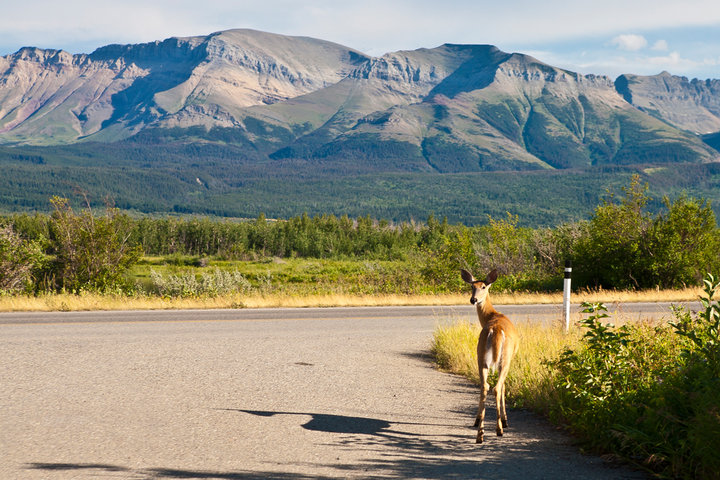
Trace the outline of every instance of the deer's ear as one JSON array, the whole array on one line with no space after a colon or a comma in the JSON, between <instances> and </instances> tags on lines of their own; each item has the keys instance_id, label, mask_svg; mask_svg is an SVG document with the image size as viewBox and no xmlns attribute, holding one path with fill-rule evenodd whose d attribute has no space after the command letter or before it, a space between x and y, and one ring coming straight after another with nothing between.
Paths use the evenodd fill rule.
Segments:
<instances>
[{"instance_id":1,"label":"deer's ear","mask_svg":"<svg viewBox=\"0 0 720 480\"><path fill-rule=\"evenodd\" d=\"M493 269L487 276L484 282L487 286L495 282L497 278L498 274L497 269Z\"/></svg>"},{"instance_id":2,"label":"deer's ear","mask_svg":"<svg viewBox=\"0 0 720 480\"><path fill-rule=\"evenodd\" d=\"M467 283L471 284L475 282L476 281L471 273L466 270L462 269L461 270L461 276L463 280Z\"/></svg>"}]
</instances>

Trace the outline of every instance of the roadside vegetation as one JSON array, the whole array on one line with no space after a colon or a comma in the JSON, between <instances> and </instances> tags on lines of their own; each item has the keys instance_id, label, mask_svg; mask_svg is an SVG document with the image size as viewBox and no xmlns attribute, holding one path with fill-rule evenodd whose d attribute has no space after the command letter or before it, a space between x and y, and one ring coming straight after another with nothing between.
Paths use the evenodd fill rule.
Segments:
<instances>
[{"instance_id":1,"label":"roadside vegetation","mask_svg":"<svg viewBox=\"0 0 720 480\"><path fill-rule=\"evenodd\" d=\"M523 324L517 325L521 338L521 346L506 382L509 402L516 407L531 408L573 432L588 448L599 452L612 453L663 478L716 479L720 469L720 458L717 454L720 436L720 307L716 299L720 284L712 275L707 275L701 300L704 309L695 314L681 308L667 313L675 319L667 323L627 323L618 327L607 321L606 307L601 303L584 303L584 317L567 335L560 328ZM458 323L437 327L433 341L433 352L439 367L479 382L476 346L480 328L478 324Z\"/></svg>"},{"instance_id":2,"label":"roadside vegetation","mask_svg":"<svg viewBox=\"0 0 720 480\"><path fill-rule=\"evenodd\" d=\"M640 321L616 326L610 323L603 299L584 299L584 317L566 333L559 326L517 325L521 338L521 346L505 383L511 405L533 409L574 433L589 450L614 454L663 478L716 479L720 470L717 448L720 441L720 308L716 299L720 291L720 281L705 272L698 295L704 308L696 314L677 307L668 312L669 323ZM588 222L559 227L552 232L570 243L550 242L573 259L573 282L596 293L608 287L632 292L651 287L676 289L682 285L696 285L701 272L717 271L718 235L715 218L707 203L683 197L666 202L666 211L654 217L646 211L647 193L635 178L619 200L612 197L598 207ZM438 326L434 334L432 350L439 367L479 382L476 349L480 324L461 321ZM515 274L515 281L524 276L530 269L526 268ZM520 252L522 242L504 251ZM496 233L505 231L490 223ZM494 295L493 303L502 304ZM514 258L529 259L526 254Z\"/></svg>"},{"instance_id":3,"label":"roadside vegetation","mask_svg":"<svg viewBox=\"0 0 720 480\"><path fill-rule=\"evenodd\" d=\"M461 267L475 272L497 267L502 274L494 288L516 300L520 293L533 298L556 295L561 289L564 260L573 260L573 287L588 300L610 301L621 292L654 292L662 298L700 286L704 271L720 271L720 234L709 202L682 196L673 201L665 200L665 210L655 215L649 213L647 189L636 176L620 196L609 195L589 220L538 229L520 227L518 216L488 217L486 224L477 226L453 225L430 215L425 222L393 223L368 217L301 216L283 220L270 220L261 215L257 219L245 221L216 221L206 218L133 218L115 208L92 209L86 198L85 207L74 209L66 198L51 198L52 215L17 214L0 218L0 303L19 305L21 297L38 299L45 306L58 303L47 297L67 295L66 308L90 308L72 297L121 298L139 305L186 305L192 300L198 305L251 306L352 304L356 302L402 304L466 301L458 295L465 290L457 273Z\"/></svg>"}]
</instances>

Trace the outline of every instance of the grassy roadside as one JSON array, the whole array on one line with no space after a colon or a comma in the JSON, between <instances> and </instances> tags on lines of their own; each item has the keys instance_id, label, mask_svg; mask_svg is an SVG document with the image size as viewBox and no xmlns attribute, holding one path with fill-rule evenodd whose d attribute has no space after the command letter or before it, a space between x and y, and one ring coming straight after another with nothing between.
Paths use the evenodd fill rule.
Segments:
<instances>
[{"instance_id":1,"label":"grassy roadside","mask_svg":"<svg viewBox=\"0 0 720 480\"><path fill-rule=\"evenodd\" d=\"M516 407L524 407L543 412L547 411L547 403L553 398L550 372L544 363L558 357L563 350L577 346L581 336L577 326L572 326L569 332L565 333L559 328L521 323L516 325L520 338L521 347L513 361L506 383L509 405ZM466 377L474 383L479 384L479 376L476 349L481 326L476 322L471 323L464 320L456 320L436 328L433 336L432 353L438 366L443 370ZM491 384L495 381L491 377Z\"/></svg>"},{"instance_id":2,"label":"grassy roadside","mask_svg":"<svg viewBox=\"0 0 720 480\"><path fill-rule=\"evenodd\" d=\"M27 311L145 310L162 309L211 309L301 307L435 305L468 305L469 292L461 286L455 293L437 292L437 288L427 284L412 261L404 260L265 258L254 260L232 261L173 255L162 257L145 256L130 270L127 279L130 293L102 294L84 291L77 294L47 293L36 295L0 295L0 312ZM612 290L579 291L573 294L572 302L639 302L696 300L701 291L700 287L679 290L616 291ZM562 292L504 292L498 289L492 293L495 304L562 304Z\"/></svg>"},{"instance_id":3,"label":"grassy roadside","mask_svg":"<svg viewBox=\"0 0 720 480\"><path fill-rule=\"evenodd\" d=\"M469 293L406 295L399 294L325 293L294 293L279 289L275 292L253 293L248 294L236 293L225 295L176 298L145 294L127 295L101 294L85 292L78 294L57 294L0 296L0 312L27 311L68 311L123 310L188 309L269 308L290 307L396 306L415 305L462 305L468 303ZM701 289L690 288L685 290L608 291L578 292L572 296L572 303L580 303L584 301L612 303L617 302L643 302L666 301L674 302L696 300ZM496 305L511 304L562 304L562 293L495 292L493 299Z\"/></svg>"},{"instance_id":4,"label":"grassy roadside","mask_svg":"<svg viewBox=\"0 0 720 480\"><path fill-rule=\"evenodd\" d=\"M696 313L680 309L672 311L673 322L632 321L617 314L610 316L602 304L584 304L584 318L567 333L554 326L518 324L521 348L515 358L506 382L509 405L530 408L569 430L588 449L599 453L615 455L662 478L717 479L720 465L717 449L720 439L720 410L717 403L720 393L720 305L712 299L720 290L720 283L709 276L701 300L706 309ZM478 324L456 319L454 323L437 326L433 336L432 352L437 363L442 369L464 376L478 384L476 345L480 328Z\"/></svg>"}]
</instances>

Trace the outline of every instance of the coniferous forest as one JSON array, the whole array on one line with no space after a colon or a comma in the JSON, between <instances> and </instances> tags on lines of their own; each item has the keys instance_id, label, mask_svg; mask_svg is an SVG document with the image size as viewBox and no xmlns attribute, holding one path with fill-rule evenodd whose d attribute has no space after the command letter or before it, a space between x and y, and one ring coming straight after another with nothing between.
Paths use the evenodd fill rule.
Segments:
<instances>
[{"instance_id":1,"label":"coniferous forest","mask_svg":"<svg viewBox=\"0 0 720 480\"><path fill-rule=\"evenodd\" d=\"M251 148L238 145L175 143L142 144L143 135L113 144L111 148L98 144L80 144L52 147L0 147L0 162L4 170L0 182L0 212L51 212L49 198L55 195L69 199L73 206L82 207L86 197L94 208L109 204L135 215L187 214L252 219L263 213L267 218L288 219L306 213L311 216L328 215L386 219L392 222L423 222L431 213L439 218L447 217L449 222L475 226L488 224L488 217L499 218L508 212L519 217L519 226L548 227L587 219L609 191L619 191L637 173L648 186L651 199L647 208L656 213L663 209L663 197L677 198L683 194L709 200L716 210L720 204L720 164L693 164L614 166L595 166L579 169L544 171L512 171L453 173L394 171L385 164L382 171L352 159L332 165L294 159L261 159L255 157Z\"/></svg>"}]
</instances>

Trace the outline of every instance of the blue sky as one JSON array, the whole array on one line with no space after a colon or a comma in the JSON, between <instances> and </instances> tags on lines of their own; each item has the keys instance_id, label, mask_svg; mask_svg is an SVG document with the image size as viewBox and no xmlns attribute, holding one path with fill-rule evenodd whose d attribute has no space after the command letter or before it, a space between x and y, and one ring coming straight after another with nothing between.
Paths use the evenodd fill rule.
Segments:
<instances>
[{"instance_id":1,"label":"blue sky","mask_svg":"<svg viewBox=\"0 0 720 480\"><path fill-rule=\"evenodd\" d=\"M0 55L13 53L23 46L64 49L72 53L89 53L100 46L112 43L139 43L179 36L203 35L231 28L251 28L280 34L308 36L336 42L376 56L393 51L437 46L444 43L494 44L503 50L530 54L547 63L574 71L615 76L624 73L650 75L665 71L693 78L720 78L720 2L716 0L615 0L591 1L543 0L367 0L363 2L338 0L65 0L30 0L18 1L2 0L0 7Z\"/></svg>"}]
</instances>

